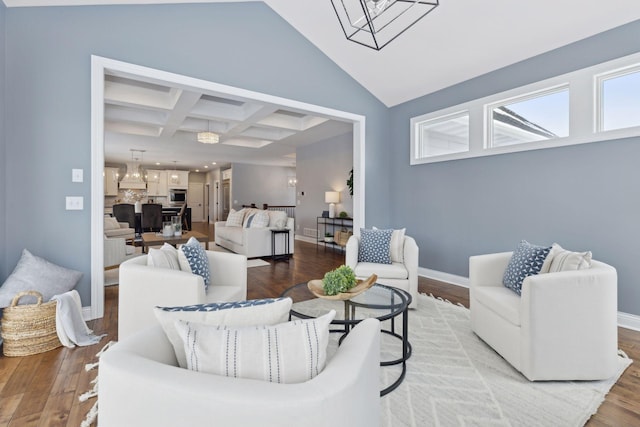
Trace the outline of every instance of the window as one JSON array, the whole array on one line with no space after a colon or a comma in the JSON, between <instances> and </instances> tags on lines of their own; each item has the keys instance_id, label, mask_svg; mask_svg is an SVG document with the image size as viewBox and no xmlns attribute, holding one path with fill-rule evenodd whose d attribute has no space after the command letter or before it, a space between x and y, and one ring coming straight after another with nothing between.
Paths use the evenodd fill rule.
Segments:
<instances>
[{"instance_id":1,"label":"window","mask_svg":"<svg viewBox=\"0 0 640 427\"><path fill-rule=\"evenodd\" d=\"M429 120L419 121L415 124L415 132L418 134L416 152L418 158L425 158L449 154L465 152L469 150L469 116L467 111L434 118Z\"/></svg>"},{"instance_id":2,"label":"window","mask_svg":"<svg viewBox=\"0 0 640 427\"><path fill-rule=\"evenodd\" d=\"M631 55L499 93L476 99L411 118L410 164L413 165L558 147L640 136L640 53Z\"/></svg>"},{"instance_id":3,"label":"window","mask_svg":"<svg viewBox=\"0 0 640 427\"><path fill-rule=\"evenodd\" d=\"M635 66L630 69L598 76L597 80L599 95L599 120L598 131L605 131L635 127L640 125L640 66Z\"/></svg>"},{"instance_id":4,"label":"window","mask_svg":"<svg viewBox=\"0 0 640 427\"><path fill-rule=\"evenodd\" d=\"M489 147L499 147L520 144L565 137L569 136L569 89L565 88L549 90L542 93L537 93L523 96L509 103L501 103L488 106L491 111Z\"/></svg>"}]
</instances>

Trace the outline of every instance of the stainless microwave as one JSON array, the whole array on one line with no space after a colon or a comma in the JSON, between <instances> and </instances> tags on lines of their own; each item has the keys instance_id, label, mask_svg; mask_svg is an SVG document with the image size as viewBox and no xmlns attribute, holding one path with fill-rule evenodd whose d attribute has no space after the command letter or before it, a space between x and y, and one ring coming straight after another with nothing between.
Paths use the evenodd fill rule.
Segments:
<instances>
[{"instance_id":1,"label":"stainless microwave","mask_svg":"<svg viewBox=\"0 0 640 427\"><path fill-rule=\"evenodd\" d=\"M187 199L186 200L187 194L187 190L181 189L170 189L169 191L170 203L172 206L180 206L186 203Z\"/></svg>"}]
</instances>

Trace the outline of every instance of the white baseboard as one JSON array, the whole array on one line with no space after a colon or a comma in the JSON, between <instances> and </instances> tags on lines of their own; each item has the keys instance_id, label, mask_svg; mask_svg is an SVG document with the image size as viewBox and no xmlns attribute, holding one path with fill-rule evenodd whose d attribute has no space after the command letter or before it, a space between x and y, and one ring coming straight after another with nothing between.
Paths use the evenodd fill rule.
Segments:
<instances>
[{"instance_id":1,"label":"white baseboard","mask_svg":"<svg viewBox=\"0 0 640 427\"><path fill-rule=\"evenodd\" d=\"M94 320L92 318L91 311L91 307L83 307L82 310L83 319L86 321L90 320Z\"/></svg>"},{"instance_id":2,"label":"white baseboard","mask_svg":"<svg viewBox=\"0 0 640 427\"><path fill-rule=\"evenodd\" d=\"M418 270L418 275L426 278L440 281L462 287L469 288L469 280L467 277L455 275L425 268L419 267ZM618 326L623 328L640 331L640 316L622 312L618 312L617 319Z\"/></svg>"},{"instance_id":3,"label":"white baseboard","mask_svg":"<svg viewBox=\"0 0 640 427\"><path fill-rule=\"evenodd\" d=\"M300 235L295 234L295 240L298 240L314 244L316 244L318 243L316 239L311 237Z\"/></svg>"},{"instance_id":4,"label":"white baseboard","mask_svg":"<svg viewBox=\"0 0 640 427\"><path fill-rule=\"evenodd\" d=\"M441 281L446 283L455 285L467 288L469 287L469 279L465 277L443 272L425 268L419 267L418 270L418 275L426 278Z\"/></svg>"},{"instance_id":5,"label":"white baseboard","mask_svg":"<svg viewBox=\"0 0 640 427\"><path fill-rule=\"evenodd\" d=\"M618 312L618 326L624 328L633 330L640 331L640 316L626 313L622 312Z\"/></svg>"}]
</instances>

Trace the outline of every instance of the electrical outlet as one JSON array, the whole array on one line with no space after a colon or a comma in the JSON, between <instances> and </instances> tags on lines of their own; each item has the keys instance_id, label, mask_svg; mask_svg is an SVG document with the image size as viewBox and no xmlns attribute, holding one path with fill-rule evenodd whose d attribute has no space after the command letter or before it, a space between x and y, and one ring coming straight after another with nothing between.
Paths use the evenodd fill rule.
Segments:
<instances>
[{"instance_id":1,"label":"electrical outlet","mask_svg":"<svg viewBox=\"0 0 640 427\"><path fill-rule=\"evenodd\" d=\"M66 199L66 210L83 210L83 197L81 196L67 196Z\"/></svg>"}]
</instances>

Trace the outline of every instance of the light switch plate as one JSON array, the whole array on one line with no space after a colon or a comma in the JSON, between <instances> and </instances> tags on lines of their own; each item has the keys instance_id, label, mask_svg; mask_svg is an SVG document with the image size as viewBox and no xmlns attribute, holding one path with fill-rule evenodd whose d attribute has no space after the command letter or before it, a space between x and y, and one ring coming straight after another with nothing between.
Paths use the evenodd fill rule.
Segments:
<instances>
[{"instance_id":1,"label":"light switch plate","mask_svg":"<svg viewBox=\"0 0 640 427\"><path fill-rule=\"evenodd\" d=\"M81 183L83 182L83 169L72 169L72 182L76 182Z\"/></svg>"},{"instance_id":2,"label":"light switch plate","mask_svg":"<svg viewBox=\"0 0 640 427\"><path fill-rule=\"evenodd\" d=\"M81 196L67 196L66 199L66 210L83 210L83 197Z\"/></svg>"}]
</instances>

